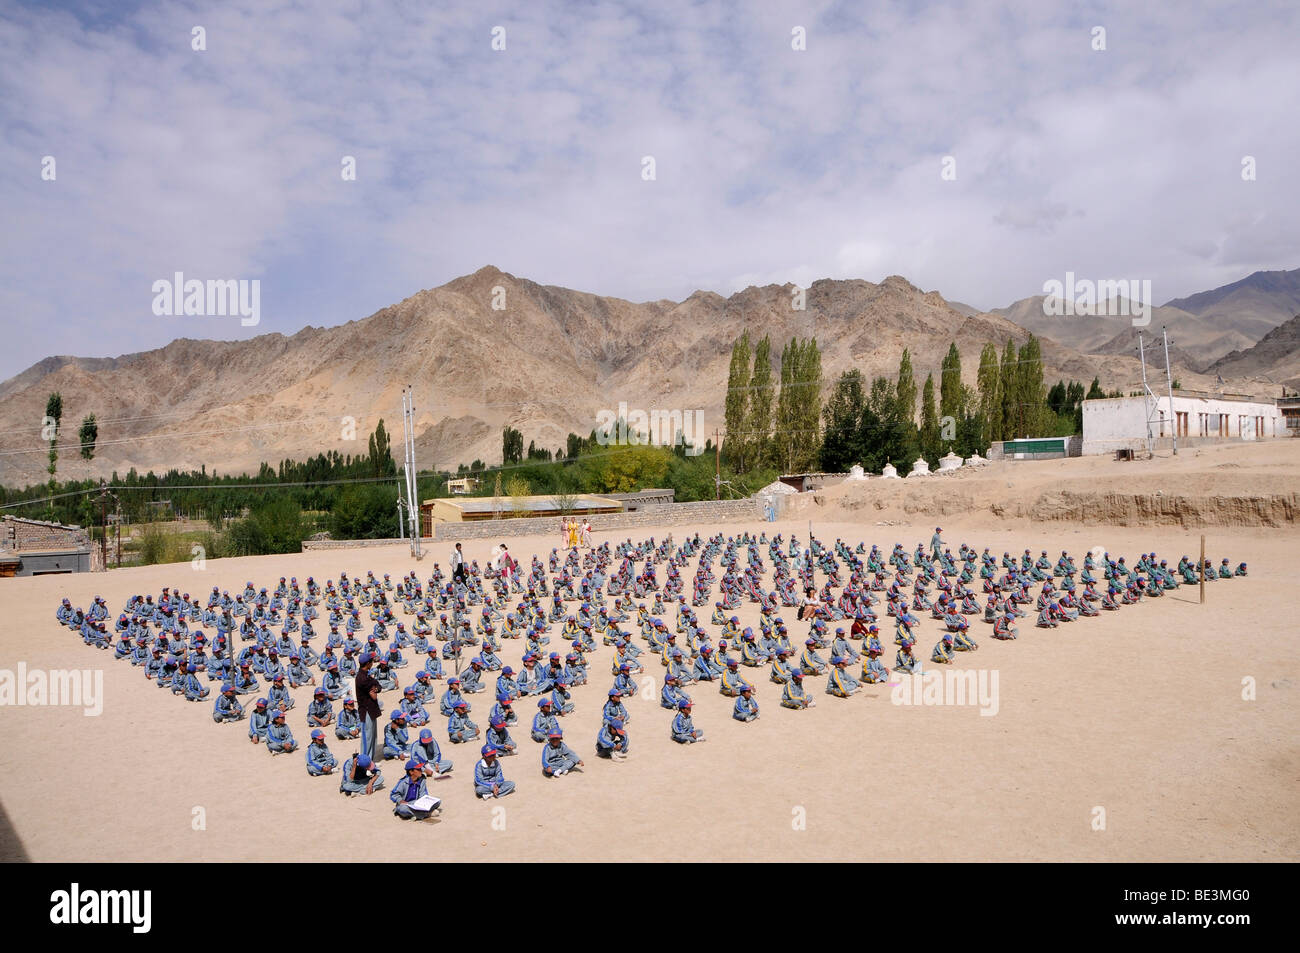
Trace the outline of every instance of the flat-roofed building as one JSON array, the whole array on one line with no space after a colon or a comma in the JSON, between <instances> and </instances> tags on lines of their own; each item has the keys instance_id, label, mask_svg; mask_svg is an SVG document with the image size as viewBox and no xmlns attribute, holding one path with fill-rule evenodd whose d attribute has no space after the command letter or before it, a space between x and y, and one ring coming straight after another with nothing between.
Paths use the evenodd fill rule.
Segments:
<instances>
[{"instance_id":1,"label":"flat-roofed building","mask_svg":"<svg viewBox=\"0 0 1300 953\"><path fill-rule=\"evenodd\" d=\"M449 479L447 483L448 492L457 495L465 495L476 491L480 485L480 481L478 477L460 477Z\"/></svg>"},{"instance_id":2,"label":"flat-roofed building","mask_svg":"<svg viewBox=\"0 0 1300 953\"><path fill-rule=\"evenodd\" d=\"M1106 454L1123 449L1142 450L1146 448L1148 415L1156 449L1168 449L1176 436L1181 447L1241 440L1251 441L1287 436L1286 422L1277 401L1241 395L1218 394L1176 390L1171 399L1167 394L1152 401L1142 396L1085 400L1083 404L1083 455Z\"/></svg>"},{"instance_id":3,"label":"flat-roofed building","mask_svg":"<svg viewBox=\"0 0 1300 953\"><path fill-rule=\"evenodd\" d=\"M5 515L0 522L0 576L27 576L60 573L84 572L92 570L91 543L86 533L80 527Z\"/></svg>"},{"instance_id":4,"label":"flat-roofed building","mask_svg":"<svg viewBox=\"0 0 1300 953\"><path fill-rule=\"evenodd\" d=\"M566 515L580 516L623 512L621 500L585 494L568 497L549 495L540 496L502 497L438 498L423 501L421 505L422 534L431 535L433 524L443 522L473 522L485 520Z\"/></svg>"}]
</instances>

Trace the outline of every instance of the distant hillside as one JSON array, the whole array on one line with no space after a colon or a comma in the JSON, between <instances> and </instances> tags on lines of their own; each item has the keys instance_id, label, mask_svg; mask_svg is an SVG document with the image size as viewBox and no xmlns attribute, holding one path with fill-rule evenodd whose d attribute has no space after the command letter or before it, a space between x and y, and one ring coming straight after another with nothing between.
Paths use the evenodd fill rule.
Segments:
<instances>
[{"instance_id":1,"label":"distant hillside","mask_svg":"<svg viewBox=\"0 0 1300 953\"><path fill-rule=\"evenodd\" d=\"M1105 354L1124 353L1122 342L1131 339L1135 349L1137 328L1133 325L1133 306L1125 302L1130 314L1122 315L1119 301L1109 310L1114 313L1091 315L1049 315L1044 313L1044 295L1038 295L1015 302L1007 308L995 309L996 313L1040 336L1050 338L1066 346L1086 353ZM1151 309L1150 323L1141 329L1149 340L1153 333L1158 339L1162 325L1167 328L1189 367L1201 367L1233 347L1249 347L1256 338L1175 307L1159 306Z\"/></svg>"},{"instance_id":2,"label":"distant hillside","mask_svg":"<svg viewBox=\"0 0 1300 953\"><path fill-rule=\"evenodd\" d=\"M569 432L588 434L598 412L626 402L630 409L702 410L708 435L723 424L722 406L732 343L747 328L753 340L770 333L776 362L790 337L815 335L822 347L825 388L851 366L868 375L895 375L902 348L910 347L919 384L939 367L952 341L962 354L965 379L973 388L982 345L1026 340L1028 331L997 313L964 315L935 292L923 292L905 279L815 281L807 291L805 311L791 310L791 286L751 287L727 297L700 290L684 300L635 303L532 282L489 266L340 326L226 342L181 339L155 350L114 358L49 358L0 385L0 480L9 485L43 481L46 449L38 429L49 392L61 390L65 411L59 474L70 476L178 467L233 473L325 451L364 455L368 435L381 416L400 445L402 388L415 385L418 463L447 469L479 458L490 464L501 460L501 428L508 423L547 450L562 447ZM1105 388L1133 389L1139 378L1136 359L1120 355L1091 355L1046 339L1043 350L1046 380L1099 378ZM93 411L100 420L99 449L92 465L78 458L74 447L80 418ZM1214 383L1189 373L1182 375L1189 388ZM356 439L342 439L354 419Z\"/></svg>"},{"instance_id":3,"label":"distant hillside","mask_svg":"<svg viewBox=\"0 0 1300 953\"><path fill-rule=\"evenodd\" d=\"M1242 377L1263 379L1300 389L1300 312L1293 317L1268 333L1254 347L1229 353L1206 369L1207 374L1218 374L1226 377Z\"/></svg>"},{"instance_id":4,"label":"distant hillside","mask_svg":"<svg viewBox=\"0 0 1300 953\"><path fill-rule=\"evenodd\" d=\"M1218 288L1167 302L1166 306L1180 309L1223 329L1243 333L1253 342L1258 341L1266 334L1300 312L1300 268L1289 271L1258 271L1240 280Z\"/></svg>"}]
</instances>

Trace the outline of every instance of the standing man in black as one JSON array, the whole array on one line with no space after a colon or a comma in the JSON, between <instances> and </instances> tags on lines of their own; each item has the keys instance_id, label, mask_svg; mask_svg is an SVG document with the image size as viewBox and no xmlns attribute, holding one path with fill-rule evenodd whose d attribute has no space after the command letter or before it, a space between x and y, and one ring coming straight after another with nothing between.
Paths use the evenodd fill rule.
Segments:
<instances>
[{"instance_id":1,"label":"standing man in black","mask_svg":"<svg viewBox=\"0 0 1300 953\"><path fill-rule=\"evenodd\" d=\"M462 551L462 544L458 542L451 556L451 565L453 572L453 578L459 585L466 585L466 572L464 564L464 559Z\"/></svg>"},{"instance_id":2,"label":"standing man in black","mask_svg":"<svg viewBox=\"0 0 1300 953\"><path fill-rule=\"evenodd\" d=\"M356 699L361 712L362 728L361 738L362 746L361 753L370 756L373 762L379 762L379 733L378 724L381 717L381 707L379 702L380 684L370 671L374 658L372 654L368 652L361 655L355 683Z\"/></svg>"}]
</instances>

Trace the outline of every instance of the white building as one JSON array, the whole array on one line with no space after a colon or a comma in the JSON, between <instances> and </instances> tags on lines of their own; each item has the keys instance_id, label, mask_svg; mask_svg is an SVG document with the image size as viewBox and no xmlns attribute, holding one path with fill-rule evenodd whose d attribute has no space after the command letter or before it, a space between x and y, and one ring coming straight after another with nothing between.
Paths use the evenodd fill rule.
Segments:
<instances>
[{"instance_id":1,"label":"white building","mask_svg":"<svg viewBox=\"0 0 1300 953\"><path fill-rule=\"evenodd\" d=\"M1083 432L1082 451L1084 455L1107 454L1119 449L1146 449L1148 413L1151 417L1151 431L1156 449L1170 449L1176 434L1180 447L1239 440L1265 439L1287 435L1284 418L1276 402L1257 398L1175 390L1173 397L1161 396L1153 403L1142 396L1085 400L1083 404Z\"/></svg>"}]
</instances>

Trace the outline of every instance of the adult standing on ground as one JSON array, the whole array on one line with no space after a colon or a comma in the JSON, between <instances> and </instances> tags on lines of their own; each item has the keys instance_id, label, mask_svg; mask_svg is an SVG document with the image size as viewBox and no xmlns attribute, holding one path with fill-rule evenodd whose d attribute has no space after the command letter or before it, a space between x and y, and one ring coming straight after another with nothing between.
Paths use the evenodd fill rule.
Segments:
<instances>
[{"instance_id":1,"label":"adult standing on ground","mask_svg":"<svg viewBox=\"0 0 1300 953\"><path fill-rule=\"evenodd\" d=\"M374 658L368 651L360 656L358 672L355 681L355 691L358 705L361 710L361 728L362 754L368 755L372 762L378 760L379 744L379 733L378 722L382 714L379 700L380 684L370 671Z\"/></svg>"},{"instance_id":2,"label":"adult standing on ground","mask_svg":"<svg viewBox=\"0 0 1300 953\"><path fill-rule=\"evenodd\" d=\"M451 556L451 564L453 579L458 583L463 585L466 581L466 574L462 549L462 544L458 542Z\"/></svg>"},{"instance_id":3,"label":"adult standing on ground","mask_svg":"<svg viewBox=\"0 0 1300 953\"><path fill-rule=\"evenodd\" d=\"M933 559L938 560L941 552L941 547L944 543L941 537L941 528L937 526L930 542L931 550Z\"/></svg>"}]
</instances>

